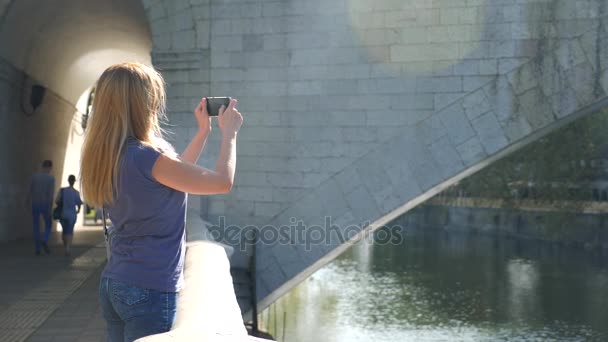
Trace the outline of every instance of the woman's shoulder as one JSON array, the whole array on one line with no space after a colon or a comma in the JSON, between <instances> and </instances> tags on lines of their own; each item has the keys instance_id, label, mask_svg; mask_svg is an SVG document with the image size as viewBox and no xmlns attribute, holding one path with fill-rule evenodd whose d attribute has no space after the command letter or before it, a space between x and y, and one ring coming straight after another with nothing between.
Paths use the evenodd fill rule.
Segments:
<instances>
[{"instance_id":1,"label":"woman's shoulder","mask_svg":"<svg viewBox=\"0 0 608 342\"><path fill-rule=\"evenodd\" d=\"M133 139L127 143L125 159L125 172L129 173L129 170L137 170L148 178L151 178L151 171L156 161L162 152L157 148L149 144Z\"/></svg>"},{"instance_id":2,"label":"woman's shoulder","mask_svg":"<svg viewBox=\"0 0 608 342\"><path fill-rule=\"evenodd\" d=\"M61 188L62 191L67 191L74 194L79 194L79 191L69 186Z\"/></svg>"}]
</instances>

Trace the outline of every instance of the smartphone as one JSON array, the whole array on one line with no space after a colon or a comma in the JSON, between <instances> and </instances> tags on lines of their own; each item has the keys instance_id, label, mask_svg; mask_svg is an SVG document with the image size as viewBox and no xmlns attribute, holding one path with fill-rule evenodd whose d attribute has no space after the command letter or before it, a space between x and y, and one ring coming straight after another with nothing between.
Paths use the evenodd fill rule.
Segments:
<instances>
[{"instance_id":1,"label":"smartphone","mask_svg":"<svg viewBox=\"0 0 608 342\"><path fill-rule=\"evenodd\" d=\"M229 97L207 97L207 111L209 116L218 116L219 114L219 110L222 105L226 108L227 108L230 102L231 98Z\"/></svg>"}]
</instances>

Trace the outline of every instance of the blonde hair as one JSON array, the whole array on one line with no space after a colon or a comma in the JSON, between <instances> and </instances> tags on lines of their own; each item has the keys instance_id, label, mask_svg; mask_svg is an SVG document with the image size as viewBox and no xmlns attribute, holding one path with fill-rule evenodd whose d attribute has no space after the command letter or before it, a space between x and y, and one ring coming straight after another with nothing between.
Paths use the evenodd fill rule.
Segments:
<instances>
[{"instance_id":1,"label":"blonde hair","mask_svg":"<svg viewBox=\"0 0 608 342\"><path fill-rule=\"evenodd\" d=\"M99 207L113 202L118 172L122 154L127 138L131 136L143 143L157 149L161 149L164 145L163 132L159 122L165 118L165 86L162 76L153 68L140 63L122 63L111 66L104 71L97 82L94 97L92 114L82 149L80 175L82 192L86 202L95 207Z\"/></svg>"}]
</instances>

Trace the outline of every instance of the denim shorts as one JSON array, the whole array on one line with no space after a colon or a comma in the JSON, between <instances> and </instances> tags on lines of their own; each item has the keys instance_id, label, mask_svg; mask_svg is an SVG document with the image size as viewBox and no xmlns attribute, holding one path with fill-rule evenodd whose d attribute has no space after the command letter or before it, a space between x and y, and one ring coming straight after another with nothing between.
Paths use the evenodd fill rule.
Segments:
<instances>
[{"instance_id":1,"label":"denim shorts","mask_svg":"<svg viewBox=\"0 0 608 342\"><path fill-rule=\"evenodd\" d=\"M104 277L101 281L99 289L100 300L103 316L106 322L107 342L130 342L142 337L166 332L170 330L174 322L176 314L177 292L165 292L133 286L120 281Z\"/></svg>"}]
</instances>

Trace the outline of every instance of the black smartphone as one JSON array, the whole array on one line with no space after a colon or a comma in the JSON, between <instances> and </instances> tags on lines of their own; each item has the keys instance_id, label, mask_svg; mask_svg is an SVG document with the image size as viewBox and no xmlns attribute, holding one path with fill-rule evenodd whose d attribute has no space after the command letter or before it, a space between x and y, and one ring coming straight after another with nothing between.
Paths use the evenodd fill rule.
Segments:
<instances>
[{"instance_id":1,"label":"black smartphone","mask_svg":"<svg viewBox=\"0 0 608 342\"><path fill-rule=\"evenodd\" d=\"M219 110L222 105L226 107L227 108L230 102L231 98L229 97L207 97L207 111L209 116L218 116L219 114Z\"/></svg>"}]
</instances>

